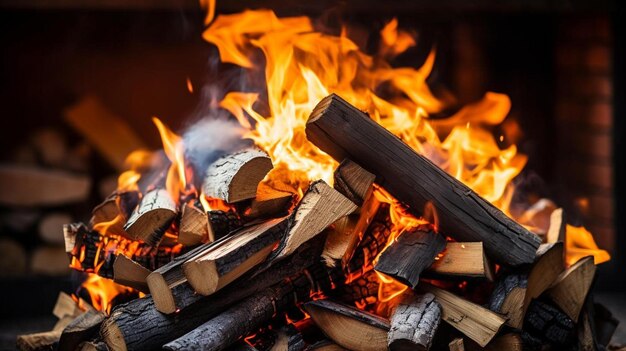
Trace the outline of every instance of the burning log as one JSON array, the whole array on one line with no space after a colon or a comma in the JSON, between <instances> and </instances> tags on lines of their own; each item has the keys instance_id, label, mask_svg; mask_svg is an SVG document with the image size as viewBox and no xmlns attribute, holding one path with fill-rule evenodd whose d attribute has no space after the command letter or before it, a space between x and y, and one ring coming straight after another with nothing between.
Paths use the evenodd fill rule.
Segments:
<instances>
[{"instance_id":1,"label":"burning log","mask_svg":"<svg viewBox=\"0 0 626 351\"><path fill-rule=\"evenodd\" d=\"M442 253L424 273L425 276L430 276L440 278L484 278L493 282L494 274L494 268L485 255L482 243L471 243L447 242L445 250Z\"/></svg>"},{"instance_id":2,"label":"burning log","mask_svg":"<svg viewBox=\"0 0 626 351\"><path fill-rule=\"evenodd\" d=\"M58 347L58 351L71 351L76 350L79 344L90 339L96 335L105 317L103 313L95 311L89 311L84 313L75 319L63 330L59 340Z\"/></svg>"},{"instance_id":3,"label":"burning log","mask_svg":"<svg viewBox=\"0 0 626 351\"><path fill-rule=\"evenodd\" d=\"M133 240L140 240L152 246L157 246L163 235L177 215L176 205L167 191L163 189L156 189L146 193L137 207L124 226L124 229Z\"/></svg>"},{"instance_id":4,"label":"burning log","mask_svg":"<svg viewBox=\"0 0 626 351\"><path fill-rule=\"evenodd\" d=\"M114 276L114 281L119 284L133 288L144 293L148 293L149 291L146 280L151 271L132 260L121 254L117 255L113 266Z\"/></svg>"},{"instance_id":5,"label":"burning log","mask_svg":"<svg viewBox=\"0 0 626 351\"><path fill-rule=\"evenodd\" d=\"M141 298L119 306L112 311L111 316L103 323L100 334L109 347L114 350L137 349L155 349L187 333L213 317L232 304L282 281L284 278L296 275L316 263L321 251L321 242L311 242L301 246L298 251L286 259L275 264L262 272L250 272L236 282L208 297L204 297L195 293L187 284L181 284L174 289L175 298L183 303L180 313L173 315L164 314L157 311L152 297Z\"/></svg>"},{"instance_id":6,"label":"burning log","mask_svg":"<svg viewBox=\"0 0 626 351\"><path fill-rule=\"evenodd\" d=\"M338 220L338 219L351 213L356 209L356 205L340 193L329 186L323 180L319 180L312 183L289 219L289 227L288 232L281 242L275 254L272 255L272 259L280 259L289 255L295 251L300 245L319 234L331 224Z\"/></svg>"},{"instance_id":7,"label":"burning log","mask_svg":"<svg viewBox=\"0 0 626 351\"><path fill-rule=\"evenodd\" d=\"M387 349L387 335L391 326L388 321L376 315L339 303L326 300L315 300L307 303L303 306L319 328L331 339L339 345L349 350L378 351Z\"/></svg>"},{"instance_id":8,"label":"burning log","mask_svg":"<svg viewBox=\"0 0 626 351\"><path fill-rule=\"evenodd\" d=\"M499 315L489 310L455 295L447 291L428 284L420 284L420 289L433 294L441 305L442 309L442 319L455 328L477 343L484 348L497 334L505 323L506 320Z\"/></svg>"},{"instance_id":9,"label":"burning log","mask_svg":"<svg viewBox=\"0 0 626 351\"><path fill-rule=\"evenodd\" d=\"M432 294L428 293L418 297L410 296L396 307L391 317L391 325L388 337L388 344L389 350L395 351L400 350L429 350L441 319L441 307Z\"/></svg>"},{"instance_id":10,"label":"burning log","mask_svg":"<svg viewBox=\"0 0 626 351\"><path fill-rule=\"evenodd\" d=\"M364 201L372 190L371 188L375 179L375 175L369 172L354 162L348 159L342 161L335 171L334 176L334 187L337 190L358 206L362 206Z\"/></svg>"},{"instance_id":11,"label":"burning log","mask_svg":"<svg viewBox=\"0 0 626 351\"><path fill-rule=\"evenodd\" d=\"M550 223L549 228L546 235L546 242L548 243L565 242L566 226L566 218L562 208L560 208L553 211L550 217Z\"/></svg>"},{"instance_id":12,"label":"burning log","mask_svg":"<svg viewBox=\"0 0 626 351\"><path fill-rule=\"evenodd\" d=\"M508 317L507 325L520 329L523 324L525 314L531 301L539 296L553 283L556 278L563 270L563 243L556 243L554 244L542 244L537 253L537 257L536 261L530 269L530 272L510 275L497 284L493 292L490 302L490 309Z\"/></svg>"},{"instance_id":13,"label":"burning log","mask_svg":"<svg viewBox=\"0 0 626 351\"><path fill-rule=\"evenodd\" d=\"M375 270L372 269L366 272L343 287L340 296L342 301L351 302L363 309L367 309L367 310L377 302L378 292L380 284L380 280Z\"/></svg>"},{"instance_id":14,"label":"burning log","mask_svg":"<svg viewBox=\"0 0 626 351\"><path fill-rule=\"evenodd\" d=\"M202 187L205 195L214 198L221 199L229 203L237 202L248 199L255 198L258 185L261 181L273 167L271 160L265 152L257 149L251 149L232 154L227 155L219 159L210 165L207 170Z\"/></svg>"},{"instance_id":15,"label":"burning log","mask_svg":"<svg viewBox=\"0 0 626 351\"><path fill-rule=\"evenodd\" d=\"M242 221L239 215L234 211L211 210L207 212L208 220L208 232L209 242L214 242L243 227Z\"/></svg>"},{"instance_id":16,"label":"burning log","mask_svg":"<svg viewBox=\"0 0 626 351\"><path fill-rule=\"evenodd\" d=\"M48 170L29 167L15 166L0 166L0 204L10 206L51 206L83 201L87 199L91 186L91 181L89 177L60 171Z\"/></svg>"},{"instance_id":17,"label":"burning log","mask_svg":"<svg viewBox=\"0 0 626 351\"><path fill-rule=\"evenodd\" d=\"M200 244L209 240L209 223L207 213L204 212L199 201L194 199L188 202L182 206L181 217L178 238L178 242L185 246L192 246Z\"/></svg>"},{"instance_id":18,"label":"burning log","mask_svg":"<svg viewBox=\"0 0 626 351\"><path fill-rule=\"evenodd\" d=\"M275 189L261 182L258 187L255 199L253 199L250 205L249 210L245 212L245 216L247 219L270 218L287 214L287 212L292 203L295 195L292 193Z\"/></svg>"},{"instance_id":19,"label":"burning log","mask_svg":"<svg viewBox=\"0 0 626 351\"><path fill-rule=\"evenodd\" d=\"M399 139L341 98L333 94L320 102L313 111L306 126L306 133L309 140L338 161L348 158L363 166L378 177L382 186L398 199L409 205L411 210L419 213L430 203L434 205L439 217L438 228L458 241L482 241L490 258L501 264L515 266L532 262L540 241L538 237L508 217L461 182L455 179L423 156L419 155Z\"/></svg>"},{"instance_id":20,"label":"burning log","mask_svg":"<svg viewBox=\"0 0 626 351\"><path fill-rule=\"evenodd\" d=\"M391 234L390 224L385 218L385 213L388 209L387 205L381 205L381 207L360 243L358 245L353 255L348 264L344 269L345 274L350 278L354 277L358 277L368 270L372 269L372 262L385 247Z\"/></svg>"},{"instance_id":21,"label":"burning log","mask_svg":"<svg viewBox=\"0 0 626 351\"><path fill-rule=\"evenodd\" d=\"M223 350L234 343L242 337L264 326L274 316L289 305L308 299L310 291L314 288L309 278L304 275L300 275L294 280L281 282L277 285L246 298L192 331L173 341L163 346L165 350L186 350L190 349L203 350Z\"/></svg>"},{"instance_id":22,"label":"burning log","mask_svg":"<svg viewBox=\"0 0 626 351\"><path fill-rule=\"evenodd\" d=\"M299 332L297 328L291 324L281 328L277 333L277 336L274 345L271 350L274 351L303 351L307 346L302 333Z\"/></svg>"},{"instance_id":23,"label":"burning log","mask_svg":"<svg viewBox=\"0 0 626 351\"><path fill-rule=\"evenodd\" d=\"M222 241L203 250L186 261L183 265L183 271L189 283L195 291L203 295L209 295L222 288L241 276L252 268L265 260L279 241L288 224L287 217L275 219L256 226L243 229Z\"/></svg>"},{"instance_id":24,"label":"burning log","mask_svg":"<svg viewBox=\"0 0 626 351\"><path fill-rule=\"evenodd\" d=\"M375 267L377 271L392 277L414 289L419 283L420 274L434 262L435 258L446 246L446 240L443 236L433 231L430 225L422 225L412 230L406 231L400 234L380 255Z\"/></svg>"},{"instance_id":25,"label":"burning log","mask_svg":"<svg viewBox=\"0 0 626 351\"><path fill-rule=\"evenodd\" d=\"M64 292L60 292L52 312L58 319L61 319L68 316L72 318L77 317L84 312L82 311L72 297ZM83 305L87 305L85 302Z\"/></svg>"},{"instance_id":26,"label":"burning log","mask_svg":"<svg viewBox=\"0 0 626 351\"><path fill-rule=\"evenodd\" d=\"M548 342L555 347L561 349L572 342L575 324L567 315L555 307L539 300L533 300L529 306L524 325L524 331L535 337L539 338L545 342Z\"/></svg>"},{"instance_id":27,"label":"burning log","mask_svg":"<svg viewBox=\"0 0 626 351\"><path fill-rule=\"evenodd\" d=\"M100 204L93 209L91 222L95 225L102 223L107 223L107 233L119 235L129 238L128 234L124 231L124 225L129 217L132 215L132 211L136 208L139 203L139 191L131 191L119 192L115 191L110 195Z\"/></svg>"},{"instance_id":28,"label":"burning log","mask_svg":"<svg viewBox=\"0 0 626 351\"><path fill-rule=\"evenodd\" d=\"M583 258L560 274L546 293L549 298L559 307L575 322L577 322L579 315L591 286L595 275L596 268L593 256L589 256Z\"/></svg>"}]
</instances>

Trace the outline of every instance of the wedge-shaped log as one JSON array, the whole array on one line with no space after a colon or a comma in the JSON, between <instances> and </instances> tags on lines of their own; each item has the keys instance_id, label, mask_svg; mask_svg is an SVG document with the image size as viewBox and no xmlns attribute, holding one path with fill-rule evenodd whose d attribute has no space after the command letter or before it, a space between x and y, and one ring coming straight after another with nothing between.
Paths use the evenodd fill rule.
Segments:
<instances>
[{"instance_id":1,"label":"wedge-shaped log","mask_svg":"<svg viewBox=\"0 0 626 351\"><path fill-rule=\"evenodd\" d=\"M194 199L184 204L182 207L179 231L178 240L179 243L185 246L191 246L200 244L209 240L209 225L207 213L202 208L198 200Z\"/></svg>"},{"instance_id":2,"label":"wedge-shaped log","mask_svg":"<svg viewBox=\"0 0 626 351\"><path fill-rule=\"evenodd\" d=\"M340 346L350 350L375 351L387 350L387 335L390 329L389 321L377 316L350 306L327 300L318 300L306 303L304 307L315 323L327 336Z\"/></svg>"},{"instance_id":3,"label":"wedge-shaped log","mask_svg":"<svg viewBox=\"0 0 626 351\"><path fill-rule=\"evenodd\" d=\"M389 350L395 351L400 350L429 350L441 319L441 306L436 300L434 295L427 293L420 296L411 296L407 297L395 308L390 321L391 326L388 336L388 344Z\"/></svg>"},{"instance_id":4,"label":"wedge-shaped log","mask_svg":"<svg viewBox=\"0 0 626 351\"><path fill-rule=\"evenodd\" d=\"M114 277L114 281L119 284L133 288L144 293L149 293L149 289L146 280L151 271L129 258L122 254L118 254L113 265Z\"/></svg>"},{"instance_id":5,"label":"wedge-shaped log","mask_svg":"<svg viewBox=\"0 0 626 351\"><path fill-rule=\"evenodd\" d=\"M285 308L292 304L302 302L299 298L309 300L308 290L313 288L314 283L303 274L297 277L295 281L286 281L246 298L190 332L175 340L164 345L163 348L167 350L224 350L242 337L254 332L269 322L271 318L279 313ZM301 288L304 286L308 287L305 294ZM298 286L300 291L296 291L295 286Z\"/></svg>"},{"instance_id":6,"label":"wedge-shaped log","mask_svg":"<svg viewBox=\"0 0 626 351\"><path fill-rule=\"evenodd\" d=\"M446 239L441 235L432 230L431 225L421 225L414 229L402 232L380 255L378 261L375 265L375 269L380 272L392 277L413 289L417 287L422 271L429 267L435 261L435 257L446 247Z\"/></svg>"},{"instance_id":7,"label":"wedge-shaped log","mask_svg":"<svg viewBox=\"0 0 626 351\"><path fill-rule=\"evenodd\" d=\"M465 351L464 341L463 338L456 338L449 342L448 346L450 351Z\"/></svg>"},{"instance_id":8,"label":"wedge-shaped log","mask_svg":"<svg viewBox=\"0 0 626 351\"><path fill-rule=\"evenodd\" d=\"M430 161L417 153L395 136L357 109L338 96L333 94L320 102L313 111L306 126L306 133L309 140L338 161L349 158L377 176L379 183L395 197L409 205L411 211L420 214L429 203L435 206L439 220L438 226L441 232L451 236L458 241L482 241L489 257L500 264L515 266L533 261L540 239L485 200L461 182L455 179Z\"/></svg>"},{"instance_id":9,"label":"wedge-shaped log","mask_svg":"<svg viewBox=\"0 0 626 351\"><path fill-rule=\"evenodd\" d=\"M58 350L63 351L72 351L77 349L78 345L93 338L97 333L101 325L105 318L105 316L102 312L94 311L89 311L84 313L75 319L63 330L59 340Z\"/></svg>"},{"instance_id":10,"label":"wedge-shaped log","mask_svg":"<svg viewBox=\"0 0 626 351\"><path fill-rule=\"evenodd\" d=\"M264 261L278 243L287 228L287 217L276 219L251 227L244 228L231 236L205 250L186 261L183 265L183 271L190 285L199 293L203 295L210 295L233 281L255 266Z\"/></svg>"},{"instance_id":11,"label":"wedge-shaped log","mask_svg":"<svg viewBox=\"0 0 626 351\"><path fill-rule=\"evenodd\" d=\"M62 330L55 330L44 332L24 335L20 335L17 337L16 344L17 348L22 351L30 351L51 350L55 349L62 334Z\"/></svg>"},{"instance_id":12,"label":"wedge-shaped log","mask_svg":"<svg viewBox=\"0 0 626 351\"><path fill-rule=\"evenodd\" d=\"M577 321L584 303L593 281L595 275L596 269L593 256L589 256L583 258L570 267L557 277L553 284L546 293L554 303L560 307L572 320Z\"/></svg>"},{"instance_id":13,"label":"wedge-shaped log","mask_svg":"<svg viewBox=\"0 0 626 351\"><path fill-rule=\"evenodd\" d=\"M361 206L368 195L372 190L372 186L375 180L376 176L349 159L347 159L342 161L335 171L334 174L334 188L340 192L354 203Z\"/></svg>"},{"instance_id":14,"label":"wedge-shaped log","mask_svg":"<svg viewBox=\"0 0 626 351\"><path fill-rule=\"evenodd\" d=\"M273 167L271 160L265 152L257 149L251 149L227 155L217 160L208 167L202 187L206 195L213 198L221 199L229 203L255 198L258 185L261 181Z\"/></svg>"},{"instance_id":15,"label":"wedge-shaped log","mask_svg":"<svg viewBox=\"0 0 626 351\"><path fill-rule=\"evenodd\" d=\"M452 326L483 347L485 347L497 334L505 323L505 319L499 315L483 307L468 301L449 292L431 285L422 283L420 287L421 290L432 293L436 297L442 308L442 319Z\"/></svg>"},{"instance_id":16,"label":"wedge-shaped log","mask_svg":"<svg viewBox=\"0 0 626 351\"><path fill-rule=\"evenodd\" d=\"M447 242L445 250L440 254L429 268L424 272L424 276L430 276L438 278L460 278L464 279L471 278L483 278L493 282L494 276L494 268L487 258L483 249L483 244L480 242Z\"/></svg>"},{"instance_id":17,"label":"wedge-shaped log","mask_svg":"<svg viewBox=\"0 0 626 351\"><path fill-rule=\"evenodd\" d=\"M560 208L553 211L550 217L550 223L548 231L546 235L546 242L548 243L565 242L566 228L566 219L565 214L562 208Z\"/></svg>"},{"instance_id":18,"label":"wedge-shaped log","mask_svg":"<svg viewBox=\"0 0 626 351\"><path fill-rule=\"evenodd\" d=\"M256 196L251 202L249 210L244 215L247 219L270 218L286 214L294 199L294 194L292 193L275 189L261 182L258 187Z\"/></svg>"},{"instance_id":19,"label":"wedge-shaped log","mask_svg":"<svg viewBox=\"0 0 626 351\"><path fill-rule=\"evenodd\" d=\"M353 212L358 207L353 203L340 193L321 180L312 183L289 219L289 228L287 233L281 242L275 254L273 254L272 259L280 259L291 254L302 244L319 234L330 225L339 219Z\"/></svg>"},{"instance_id":20,"label":"wedge-shaped log","mask_svg":"<svg viewBox=\"0 0 626 351\"><path fill-rule=\"evenodd\" d=\"M67 172L19 166L0 165L0 205L13 206L51 206L83 201L87 199L91 186L91 181L89 177L82 175L77 175Z\"/></svg>"},{"instance_id":21,"label":"wedge-shaped log","mask_svg":"<svg viewBox=\"0 0 626 351\"><path fill-rule=\"evenodd\" d=\"M177 211L175 203L167 191L163 189L156 189L146 193L138 206L132 214L123 228L133 240L140 240L150 245L154 246L158 245L163 235L177 215Z\"/></svg>"}]
</instances>

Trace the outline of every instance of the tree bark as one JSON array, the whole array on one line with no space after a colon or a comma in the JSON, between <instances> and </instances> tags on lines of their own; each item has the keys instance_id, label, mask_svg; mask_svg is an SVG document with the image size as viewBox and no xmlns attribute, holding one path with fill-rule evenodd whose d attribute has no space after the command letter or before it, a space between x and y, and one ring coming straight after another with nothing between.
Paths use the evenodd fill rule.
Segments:
<instances>
[{"instance_id":1,"label":"tree bark","mask_svg":"<svg viewBox=\"0 0 626 351\"><path fill-rule=\"evenodd\" d=\"M413 212L419 215L428 204L434 205L439 217L438 226L441 232L451 236L458 241L482 241L489 256L501 264L515 266L532 262L541 239L510 218L465 185L451 176L424 157L418 154L399 139L372 120L364 113L358 110L336 95L331 95L320 102L312 113L307 124L306 133L309 140L338 161L348 158L361 165L377 176L380 185L401 201L405 202Z\"/></svg>"}]
</instances>

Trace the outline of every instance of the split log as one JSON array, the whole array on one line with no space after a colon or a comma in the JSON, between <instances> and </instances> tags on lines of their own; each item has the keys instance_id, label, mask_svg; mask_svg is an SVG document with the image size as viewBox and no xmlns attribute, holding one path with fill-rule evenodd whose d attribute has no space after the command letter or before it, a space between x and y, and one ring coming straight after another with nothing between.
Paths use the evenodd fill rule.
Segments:
<instances>
[{"instance_id":1,"label":"split log","mask_svg":"<svg viewBox=\"0 0 626 351\"><path fill-rule=\"evenodd\" d=\"M119 253L116 257L113 267L114 275L114 282L135 289L144 293L149 293L149 289L146 280L151 271L147 269L131 259Z\"/></svg>"},{"instance_id":2,"label":"split log","mask_svg":"<svg viewBox=\"0 0 626 351\"><path fill-rule=\"evenodd\" d=\"M208 241L213 242L218 240L239 229L244 225L238 213L234 211L211 210L207 212L208 222Z\"/></svg>"},{"instance_id":3,"label":"split log","mask_svg":"<svg viewBox=\"0 0 626 351\"><path fill-rule=\"evenodd\" d=\"M288 325L283 327L278 330L274 344L270 350L271 351L303 351L307 346L303 336L293 324Z\"/></svg>"},{"instance_id":4,"label":"split log","mask_svg":"<svg viewBox=\"0 0 626 351\"><path fill-rule=\"evenodd\" d=\"M593 256L588 256L583 258L563 272L556 279L546 294L550 299L566 313L569 318L576 322L578 319L579 315L591 286L595 275L596 269Z\"/></svg>"},{"instance_id":5,"label":"split log","mask_svg":"<svg viewBox=\"0 0 626 351\"><path fill-rule=\"evenodd\" d=\"M128 220L124 227L129 236L135 240L140 240L152 246L157 246L165 232L170 226L177 214L176 205L167 191L163 189L156 189L146 193L138 206Z\"/></svg>"},{"instance_id":6,"label":"split log","mask_svg":"<svg viewBox=\"0 0 626 351\"><path fill-rule=\"evenodd\" d=\"M546 243L552 243L561 242L565 243L566 227L566 218L562 208L560 208L553 211L550 217L550 223L549 228L546 235Z\"/></svg>"},{"instance_id":7,"label":"split log","mask_svg":"<svg viewBox=\"0 0 626 351\"><path fill-rule=\"evenodd\" d=\"M433 231L431 225L420 225L419 227L402 232L379 256L378 261L375 265L375 269L380 272L392 277L406 285L414 289L417 287L421 273L433 263L436 256L446 247L446 240L444 236Z\"/></svg>"},{"instance_id":8,"label":"split log","mask_svg":"<svg viewBox=\"0 0 626 351\"><path fill-rule=\"evenodd\" d=\"M64 292L60 292L52 312L58 319L61 319L68 316L72 318L77 317L84 312L80 309L79 305L71 296ZM89 305L85 303L84 305Z\"/></svg>"},{"instance_id":9,"label":"split log","mask_svg":"<svg viewBox=\"0 0 626 351\"><path fill-rule=\"evenodd\" d=\"M483 278L493 282L494 274L494 268L487 258L483 249L483 244L480 242L471 243L473 242L462 243L458 242L447 242L445 249L435 260L431 266L424 272L425 276L440 278L460 278L464 279L471 278Z\"/></svg>"},{"instance_id":10,"label":"split log","mask_svg":"<svg viewBox=\"0 0 626 351\"><path fill-rule=\"evenodd\" d=\"M464 343L463 338L455 338L455 339L451 341L448 345L449 347L449 351L465 351Z\"/></svg>"},{"instance_id":11,"label":"split log","mask_svg":"<svg viewBox=\"0 0 626 351\"><path fill-rule=\"evenodd\" d=\"M578 350L583 351L598 351L600 347L597 341L595 327L595 322L593 316L594 312L593 299L591 292L587 297L583 308L580 314L579 320L577 324L577 328Z\"/></svg>"},{"instance_id":12,"label":"split log","mask_svg":"<svg viewBox=\"0 0 626 351\"><path fill-rule=\"evenodd\" d=\"M64 243L63 232L63 226L67 223L72 223L72 218L69 214L65 213L52 213L43 217L40 221L38 225L38 229L39 237L45 242L49 244L56 245L60 245Z\"/></svg>"},{"instance_id":13,"label":"split log","mask_svg":"<svg viewBox=\"0 0 626 351\"><path fill-rule=\"evenodd\" d=\"M386 204L382 204L374 220L366 232L363 238L355 250L347 266L343 267L348 282L360 276L373 268L373 261L386 246L391 233L391 224L388 216L389 206Z\"/></svg>"},{"instance_id":14,"label":"split log","mask_svg":"<svg viewBox=\"0 0 626 351\"><path fill-rule=\"evenodd\" d=\"M8 206L53 206L84 201L88 198L91 185L91 180L88 176L74 174L62 171L51 170L28 167L0 165L0 204Z\"/></svg>"},{"instance_id":15,"label":"split log","mask_svg":"<svg viewBox=\"0 0 626 351\"><path fill-rule=\"evenodd\" d=\"M249 210L245 212L244 216L248 219L272 218L286 215L294 199L294 194L289 192L279 190L262 183L260 183L257 190L256 196L252 201L250 205Z\"/></svg>"},{"instance_id":16,"label":"split log","mask_svg":"<svg viewBox=\"0 0 626 351\"><path fill-rule=\"evenodd\" d=\"M348 158L361 165L381 179L379 184L394 196L409 205L410 210L418 214L430 203L434 206L439 216L438 228L458 241L482 241L489 257L500 264L515 266L532 262L536 251L540 243L540 239L496 208L465 185L451 176L424 157L418 154L399 139L341 98L333 94L320 102L311 114L306 129L307 138L338 161Z\"/></svg>"},{"instance_id":17,"label":"split log","mask_svg":"<svg viewBox=\"0 0 626 351\"><path fill-rule=\"evenodd\" d=\"M441 305L442 309L442 319L452 326L483 347L484 347L491 341L504 325L506 320L499 315L483 307L468 301L449 292L431 285L422 283L420 289L433 294Z\"/></svg>"},{"instance_id":18,"label":"split log","mask_svg":"<svg viewBox=\"0 0 626 351\"><path fill-rule=\"evenodd\" d=\"M193 199L182 206L181 216L178 237L178 242L185 246L192 246L200 244L209 240L209 223L207 213L203 210L199 200Z\"/></svg>"},{"instance_id":19,"label":"split log","mask_svg":"<svg viewBox=\"0 0 626 351\"><path fill-rule=\"evenodd\" d=\"M289 255L295 251L300 245L319 234L330 225L339 219L351 213L356 209L356 205L340 193L329 186L323 180L319 180L312 183L289 219L289 227L288 232L281 242L272 259L280 259Z\"/></svg>"},{"instance_id":20,"label":"split log","mask_svg":"<svg viewBox=\"0 0 626 351\"><path fill-rule=\"evenodd\" d=\"M202 187L204 194L210 197L224 200L228 203L233 203L248 199L255 198L258 185L273 167L271 160L265 152L257 149L250 149L224 156L217 160L208 167Z\"/></svg>"},{"instance_id":21,"label":"split log","mask_svg":"<svg viewBox=\"0 0 626 351\"><path fill-rule=\"evenodd\" d=\"M285 307L308 299L312 282L304 275L300 275L295 282L289 281L282 282L275 286L253 295L236 304L212 319L179 338L163 346L165 350L187 350L191 349L198 350L216 351L223 350L241 338L257 330L268 323L272 317L276 315ZM299 285L309 287L297 292L294 287Z\"/></svg>"},{"instance_id":22,"label":"split log","mask_svg":"<svg viewBox=\"0 0 626 351\"><path fill-rule=\"evenodd\" d=\"M549 288L557 277L563 270L563 243L559 242L552 244L542 244L537 252L537 258L535 262L528 273L524 273L512 274L506 277L497 284L490 299L489 308L493 311L508 316L507 325L517 329L521 329L527 309L533 299L538 298L545 290Z\"/></svg>"},{"instance_id":23,"label":"split log","mask_svg":"<svg viewBox=\"0 0 626 351\"><path fill-rule=\"evenodd\" d=\"M107 233L112 234L119 235L130 238L124 229L124 225L132 214L133 210L139 205L140 195L138 191L129 191L119 192L115 191L110 195L100 204L93 209L91 222L95 225L106 223L107 227Z\"/></svg>"},{"instance_id":24,"label":"split log","mask_svg":"<svg viewBox=\"0 0 626 351\"><path fill-rule=\"evenodd\" d=\"M65 120L75 129L89 141L100 153L117 171L121 172L126 169L125 159L133 151L141 149L148 149L144 143L125 121L107 110L97 98L93 97L86 97L66 110L64 114Z\"/></svg>"},{"instance_id":25,"label":"split log","mask_svg":"<svg viewBox=\"0 0 626 351\"><path fill-rule=\"evenodd\" d=\"M411 296L408 300L402 301L395 309L391 317L390 323L391 327L388 336L388 344L389 350L429 350L441 319L441 307L432 294L428 293L417 297Z\"/></svg>"},{"instance_id":26,"label":"split log","mask_svg":"<svg viewBox=\"0 0 626 351\"><path fill-rule=\"evenodd\" d=\"M89 311L84 313L75 319L63 330L59 340L58 347L58 351L71 351L76 350L79 345L83 342L93 338L97 333L101 325L105 318L105 316L102 312L94 311Z\"/></svg>"},{"instance_id":27,"label":"split log","mask_svg":"<svg viewBox=\"0 0 626 351\"><path fill-rule=\"evenodd\" d=\"M67 255L64 249L59 247L39 247L31 254L30 265L30 271L35 274L54 276L58 276L68 274L70 271L68 263Z\"/></svg>"},{"instance_id":28,"label":"split log","mask_svg":"<svg viewBox=\"0 0 626 351\"><path fill-rule=\"evenodd\" d=\"M358 206L362 206L364 201L372 190L372 186L375 180L376 176L349 159L347 159L342 161L335 171L334 174L334 188L337 190Z\"/></svg>"},{"instance_id":29,"label":"split log","mask_svg":"<svg viewBox=\"0 0 626 351\"><path fill-rule=\"evenodd\" d=\"M352 214L342 217L334 223L333 227L328 230L327 238L322 256L328 267L334 267L339 263L345 267L352 256L359 242L363 239L365 232L377 213L381 204L371 192L362 204L362 206L357 213Z\"/></svg>"},{"instance_id":30,"label":"split log","mask_svg":"<svg viewBox=\"0 0 626 351\"><path fill-rule=\"evenodd\" d=\"M509 351L523 351L525 346L522 339L520 335L515 333L507 333L497 337L484 348L484 350L489 351L500 351L504 350Z\"/></svg>"},{"instance_id":31,"label":"split log","mask_svg":"<svg viewBox=\"0 0 626 351\"><path fill-rule=\"evenodd\" d=\"M182 301L184 305L179 314L172 315L162 314L156 310L154 300L150 296L134 300L126 304L118 306L112 311L111 316L102 324L101 335L110 348L116 350L151 349L159 348L164 344L187 333L216 315L221 311L238 301L278 283L287 277L296 275L317 262L321 248L322 242L313 241L304 245L295 253L283 261L279 262L262 272L251 272L234 283L206 298L196 293L186 284L179 285L174 290L177 301Z\"/></svg>"},{"instance_id":32,"label":"split log","mask_svg":"<svg viewBox=\"0 0 626 351\"><path fill-rule=\"evenodd\" d=\"M324 333L327 336L339 345L350 350L373 351L378 351L387 349L387 335L391 326L388 321L376 315L340 303L327 300L317 300L306 303L304 307L307 312L316 324Z\"/></svg>"},{"instance_id":33,"label":"split log","mask_svg":"<svg viewBox=\"0 0 626 351\"><path fill-rule=\"evenodd\" d=\"M55 350L56 347L61 336L62 330L54 330L52 331L44 332L25 335L19 335L17 338L16 345L19 350L24 351L34 351Z\"/></svg>"},{"instance_id":34,"label":"split log","mask_svg":"<svg viewBox=\"0 0 626 351\"><path fill-rule=\"evenodd\" d=\"M554 347L558 347L558 349L564 349L566 345L570 344L574 335L575 327L575 323L564 313L555 307L539 300L533 300L529 306L524 325L524 331L549 343Z\"/></svg>"},{"instance_id":35,"label":"split log","mask_svg":"<svg viewBox=\"0 0 626 351\"><path fill-rule=\"evenodd\" d=\"M90 341L88 342L84 342L80 345L78 349L81 351L109 351L109 349L107 345L102 341Z\"/></svg>"},{"instance_id":36,"label":"split log","mask_svg":"<svg viewBox=\"0 0 626 351\"><path fill-rule=\"evenodd\" d=\"M244 228L231 236L201 252L186 261L183 265L183 270L186 278L195 291L203 295L209 295L229 284L255 266L264 261L278 243L288 225L287 217L271 220L253 227Z\"/></svg>"}]
</instances>

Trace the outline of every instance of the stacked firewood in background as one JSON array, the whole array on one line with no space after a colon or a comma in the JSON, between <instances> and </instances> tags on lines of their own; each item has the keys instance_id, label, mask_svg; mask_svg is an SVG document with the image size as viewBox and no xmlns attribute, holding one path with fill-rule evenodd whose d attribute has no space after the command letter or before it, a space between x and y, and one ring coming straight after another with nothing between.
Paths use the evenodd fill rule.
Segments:
<instances>
[{"instance_id":1,"label":"stacked firewood in background","mask_svg":"<svg viewBox=\"0 0 626 351\"><path fill-rule=\"evenodd\" d=\"M340 163L335 172L333 188L322 180L313 181L296 204L296 196L273 182L261 182L272 169L271 159L261 150L248 149L219 158L208 167L201 189L210 201L194 193L175 199L159 182L143 190L117 191L94 209L91 224L69 224L64 227L65 247L74 268L92 272L149 295L114 307L108 316L88 308L89 301L79 301L80 312L58 313L60 326L44 336L30 335L18 337L18 347L27 350L55 347L60 349L119 350L157 349L248 350L391 350L419 349L468 350L574 349L597 350L606 345L617 323L606 310L594 303L592 292L595 273L594 257L586 257L566 268L565 221L561 211L555 211L542 240L415 151L340 97L332 95L320 101L307 123L307 138ZM389 210L411 213L414 223L399 232ZM61 296L57 311L67 299ZM388 201L388 194L402 203Z\"/></svg>"}]
</instances>

